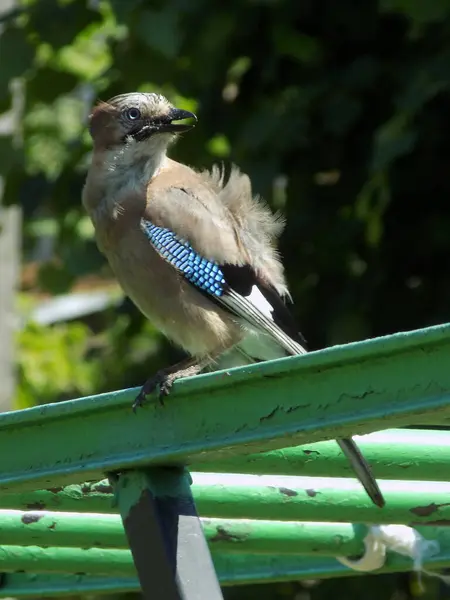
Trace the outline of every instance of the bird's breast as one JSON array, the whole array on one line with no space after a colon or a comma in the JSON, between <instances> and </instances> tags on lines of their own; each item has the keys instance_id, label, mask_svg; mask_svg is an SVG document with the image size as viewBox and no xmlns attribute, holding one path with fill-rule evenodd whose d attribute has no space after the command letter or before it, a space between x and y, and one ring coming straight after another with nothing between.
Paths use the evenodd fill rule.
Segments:
<instances>
[{"instance_id":1,"label":"bird's breast","mask_svg":"<svg viewBox=\"0 0 450 600\"><path fill-rule=\"evenodd\" d=\"M112 269L124 291L148 319L161 331L174 342L192 355L203 356L215 353L240 341L244 332L237 322L226 312L196 290L169 264L157 253L141 230L135 230L122 235L113 248L108 248L106 254Z\"/></svg>"}]
</instances>

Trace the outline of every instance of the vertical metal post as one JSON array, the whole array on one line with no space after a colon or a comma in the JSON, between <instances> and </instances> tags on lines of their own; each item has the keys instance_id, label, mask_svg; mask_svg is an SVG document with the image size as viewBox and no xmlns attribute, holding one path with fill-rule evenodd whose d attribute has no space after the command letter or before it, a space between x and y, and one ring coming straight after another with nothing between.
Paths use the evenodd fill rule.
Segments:
<instances>
[{"instance_id":1,"label":"vertical metal post","mask_svg":"<svg viewBox=\"0 0 450 600\"><path fill-rule=\"evenodd\" d=\"M175 467L159 467L121 473L110 478L115 491L123 523L139 578L144 598L150 600L222 600L223 598L211 557L196 510L190 487L191 479L187 469Z\"/></svg>"}]
</instances>

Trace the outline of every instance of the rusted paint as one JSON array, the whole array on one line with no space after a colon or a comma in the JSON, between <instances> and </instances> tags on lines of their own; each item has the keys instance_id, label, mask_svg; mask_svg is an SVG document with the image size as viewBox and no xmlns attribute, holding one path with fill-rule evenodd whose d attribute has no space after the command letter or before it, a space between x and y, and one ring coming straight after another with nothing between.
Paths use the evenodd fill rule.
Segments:
<instances>
[{"instance_id":1,"label":"rusted paint","mask_svg":"<svg viewBox=\"0 0 450 600\"><path fill-rule=\"evenodd\" d=\"M56 521L53 521L51 525L48 526L48 529L53 530L55 529L57 524Z\"/></svg>"},{"instance_id":2,"label":"rusted paint","mask_svg":"<svg viewBox=\"0 0 450 600\"><path fill-rule=\"evenodd\" d=\"M220 541L229 542L243 542L247 539L248 535L244 534L240 535L230 533L226 528L222 526L218 526L216 530L217 531L216 535L210 538L210 542L222 542Z\"/></svg>"},{"instance_id":3,"label":"rusted paint","mask_svg":"<svg viewBox=\"0 0 450 600\"><path fill-rule=\"evenodd\" d=\"M293 497L298 496L298 492L297 492L294 490L284 487L279 487L279 492L289 497Z\"/></svg>"},{"instance_id":4,"label":"rusted paint","mask_svg":"<svg viewBox=\"0 0 450 600\"><path fill-rule=\"evenodd\" d=\"M64 487L60 486L57 487L47 488L47 491L52 492L50 493L56 494L62 491L63 491Z\"/></svg>"},{"instance_id":5,"label":"rusted paint","mask_svg":"<svg viewBox=\"0 0 450 600\"><path fill-rule=\"evenodd\" d=\"M22 516L21 521L26 525L38 522L44 515L42 514L26 513Z\"/></svg>"},{"instance_id":6,"label":"rusted paint","mask_svg":"<svg viewBox=\"0 0 450 600\"><path fill-rule=\"evenodd\" d=\"M311 454L320 455L320 452L315 450L302 450L303 454L308 455L313 455Z\"/></svg>"},{"instance_id":7,"label":"rusted paint","mask_svg":"<svg viewBox=\"0 0 450 600\"><path fill-rule=\"evenodd\" d=\"M319 493L316 490L312 489L306 489L306 492L309 497L314 497Z\"/></svg>"},{"instance_id":8,"label":"rusted paint","mask_svg":"<svg viewBox=\"0 0 450 600\"><path fill-rule=\"evenodd\" d=\"M426 506L419 506L409 510L416 515L421 517L425 517L429 516L440 509L441 507L450 506L450 503L444 503L440 504L432 503Z\"/></svg>"}]
</instances>

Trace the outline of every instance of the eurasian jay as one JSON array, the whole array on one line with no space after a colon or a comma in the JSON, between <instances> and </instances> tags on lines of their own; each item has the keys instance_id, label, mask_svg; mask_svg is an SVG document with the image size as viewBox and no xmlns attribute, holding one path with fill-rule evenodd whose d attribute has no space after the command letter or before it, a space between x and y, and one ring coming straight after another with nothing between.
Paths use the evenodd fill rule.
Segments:
<instances>
[{"instance_id":1,"label":"eurasian jay","mask_svg":"<svg viewBox=\"0 0 450 600\"><path fill-rule=\"evenodd\" d=\"M305 343L285 303L289 295L281 263L273 243L284 225L265 205L253 197L249 178L234 167L227 182L219 168L198 172L167 157L167 149L180 133L190 129L195 125L178 122L186 119L197 120L193 113L175 108L164 96L153 93L131 93L117 96L95 106L90 119L90 130L94 147L91 165L83 192L83 203L93 223L99 248L106 257L125 292L158 329L189 354L189 358L156 374L144 384L134 406L142 404L146 395L158 388L161 395L166 395L175 379L196 374L224 357L233 366L305 353ZM372 501L381 508L384 500L368 464L351 438L337 440Z\"/></svg>"}]
</instances>

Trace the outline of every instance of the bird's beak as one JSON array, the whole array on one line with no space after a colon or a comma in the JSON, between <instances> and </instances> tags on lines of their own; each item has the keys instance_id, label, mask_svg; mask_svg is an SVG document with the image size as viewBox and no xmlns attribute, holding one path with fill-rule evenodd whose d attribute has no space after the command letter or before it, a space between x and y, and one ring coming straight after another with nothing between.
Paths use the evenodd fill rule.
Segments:
<instances>
[{"instance_id":1,"label":"bird's beak","mask_svg":"<svg viewBox=\"0 0 450 600\"><path fill-rule=\"evenodd\" d=\"M168 116L168 123L163 123L158 127L158 132L173 132L175 133L187 131L195 127L195 123L197 122L197 118L195 114L191 112L182 109L172 108ZM174 121L180 121L185 119L193 119L194 123L186 124L188 123L174 123Z\"/></svg>"},{"instance_id":2,"label":"bird's beak","mask_svg":"<svg viewBox=\"0 0 450 600\"><path fill-rule=\"evenodd\" d=\"M188 111L176 108L172 108L168 114L161 120L149 121L145 124L141 126L136 130L126 135L126 137L130 136L137 141L143 141L155 134L164 133L179 133L192 129L197 121L196 115ZM194 119L195 122L190 124L184 123L174 123L174 121L179 121L185 119Z\"/></svg>"}]
</instances>

